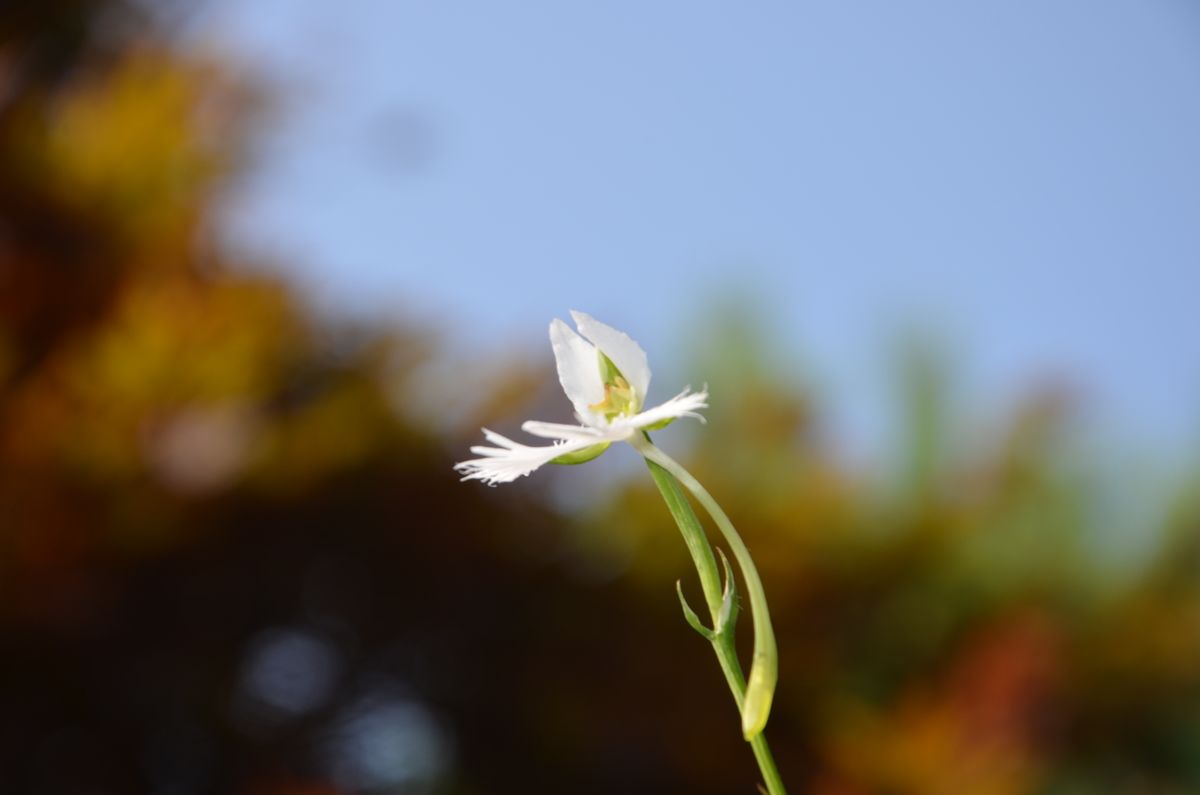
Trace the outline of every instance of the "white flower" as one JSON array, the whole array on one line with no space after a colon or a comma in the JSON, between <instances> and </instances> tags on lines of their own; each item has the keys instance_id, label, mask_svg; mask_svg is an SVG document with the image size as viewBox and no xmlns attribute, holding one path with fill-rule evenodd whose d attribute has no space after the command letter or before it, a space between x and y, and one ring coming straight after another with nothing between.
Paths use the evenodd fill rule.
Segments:
<instances>
[{"instance_id":1,"label":"white flower","mask_svg":"<svg viewBox=\"0 0 1200 795\"><path fill-rule=\"evenodd\" d=\"M579 463L600 455L612 442L627 441L636 434L665 425L680 417L704 418L697 411L707 407L707 391L692 393L689 388L654 408L642 410L651 376L644 350L627 335L581 312L571 311L579 334L557 318L550 325L549 333L561 386L574 407L579 426L527 420L521 428L534 436L555 440L551 445L533 446L523 445L484 428L484 435L494 446L473 446L470 451L481 457L456 464L455 468L466 480L479 479L490 485L510 482L548 463Z\"/></svg>"}]
</instances>

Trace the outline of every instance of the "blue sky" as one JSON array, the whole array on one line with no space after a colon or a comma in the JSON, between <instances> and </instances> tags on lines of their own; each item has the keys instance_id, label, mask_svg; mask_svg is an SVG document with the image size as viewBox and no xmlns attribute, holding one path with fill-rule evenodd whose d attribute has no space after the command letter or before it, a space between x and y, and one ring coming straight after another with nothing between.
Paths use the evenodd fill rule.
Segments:
<instances>
[{"instance_id":1,"label":"blue sky","mask_svg":"<svg viewBox=\"0 0 1200 795\"><path fill-rule=\"evenodd\" d=\"M216 42L274 85L281 100L228 224L237 243L284 263L327 308L376 316L415 315L452 328L462 346L541 348L548 319L578 307L633 333L657 360L681 348L711 295L732 290L759 297L765 325L778 331L829 396L841 434L868 442L887 425L887 360L899 331L916 325L942 335L973 402L997 408L1041 379L1063 379L1082 390L1090 421L1112 433L1156 444L1200 440L1200 9L1188 0L1078 0L806 2L528 2L490 3L284 0L218 1L194 24L198 40Z\"/></svg>"}]
</instances>

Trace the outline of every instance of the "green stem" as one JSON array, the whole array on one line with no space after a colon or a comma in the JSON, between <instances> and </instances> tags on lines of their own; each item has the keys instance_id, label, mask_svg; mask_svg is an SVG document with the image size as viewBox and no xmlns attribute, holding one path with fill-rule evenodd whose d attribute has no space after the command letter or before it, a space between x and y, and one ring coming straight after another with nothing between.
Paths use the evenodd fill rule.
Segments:
<instances>
[{"instance_id":1,"label":"green stem","mask_svg":"<svg viewBox=\"0 0 1200 795\"><path fill-rule=\"evenodd\" d=\"M777 650L764 591L754 563L743 541L724 512L708 492L688 471L644 437L635 437L630 441L646 459L662 467L691 492L711 516L734 555L745 581L751 609L754 632L753 653L745 700L742 706L743 732L747 740L762 730L768 717L777 678Z\"/></svg>"},{"instance_id":2,"label":"green stem","mask_svg":"<svg viewBox=\"0 0 1200 795\"><path fill-rule=\"evenodd\" d=\"M747 583L755 626L755 664L760 664L760 647L770 669L770 690L773 690L776 666L774 638L757 572L744 545L726 516L699 483L680 465L645 439L639 438L634 445L646 458L650 472L680 530L695 565L716 631L709 638L745 725L747 685L735 650L732 618L725 627L719 622L724 600L718 566L702 527L679 485L681 481L694 493L717 523L733 551ZM769 795L785 795L786 792L760 724L749 740ZM768 710L772 694L768 691L765 703ZM766 638L766 644L760 644L760 638ZM760 719L765 723L765 711Z\"/></svg>"}]
</instances>

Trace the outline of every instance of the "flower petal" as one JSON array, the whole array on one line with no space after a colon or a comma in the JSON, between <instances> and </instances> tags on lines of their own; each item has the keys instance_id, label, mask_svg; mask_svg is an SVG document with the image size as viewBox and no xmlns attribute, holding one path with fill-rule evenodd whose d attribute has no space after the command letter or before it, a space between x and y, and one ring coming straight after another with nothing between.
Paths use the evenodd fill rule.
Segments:
<instances>
[{"instance_id":1,"label":"flower petal","mask_svg":"<svg viewBox=\"0 0 1200 795\"><path fill-rule=\"evenodd\" d=\"M488 485L511 482L532 472L562 455L578 451L596 444L596 437L569 441L563 440L547 446L535 447L523 445L483 428L486 438L499 447L474 446L470 451L482 457L455 464L454 469L463 475L462 480L482 480Z\"/></svg>"},{"instance_id":2,"label":"flower petal","mask_svg":"<svg viewBox=\"0 0 1200 795\"><path fill-rule=\"evenodd\" d=\"M638 398L639 406L644 404L651 377L647 356L641 347L628 335L601 322L582 312L572 311L571 314L580 333L610 359L633 388Z\"/></svg>"},{"instance_id":3,"label":"flower petal","mask_svg":"<svg viewBox=\"0 0 1200 795\"><path fill-rule=\"evenodd\" d=\"M665 420L686 417L690 417L705 422L705 418L697 411L708 407L707 400L708 395L706 390L693 393L687 388L673 398L653 408L627 418L621 417L614 420L612 424L614 430L622 428L644 428Z\"/></svg>"},{"instance_id":4,"label":"flower petal","mask_svg":"<svg viewBox=\"0 0 1200 795\"><path fill-rule=\"evenodd\" d=\"M594 346L586 341L559 319L554 319L550 325L549 333L555 358L559 379L565 393L574 406L577 415L583 422L594 415L588 406L604 401L605 391L600 372L598 355Z\"/></svg>"},{"instance_id":5,"label":"flower petal","mask_svg":"<svg viewBox=\"0 0 1200 795\"><path fill-rule=\"evenodd\" d=\"M607 435L603 429L586 426L581 426L535 421L527 421L520 426L526 432L539 437L560 440L590 440L594 443L604 440Z\"/></svg>"}]
</instances>

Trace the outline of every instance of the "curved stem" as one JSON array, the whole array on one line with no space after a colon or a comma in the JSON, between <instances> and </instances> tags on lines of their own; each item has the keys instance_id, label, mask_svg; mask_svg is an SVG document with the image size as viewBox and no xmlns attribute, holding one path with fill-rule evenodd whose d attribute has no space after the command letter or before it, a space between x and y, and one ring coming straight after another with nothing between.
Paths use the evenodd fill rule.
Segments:
<instances>
[{"instance_id":1,"label":"curved stem","mask_svg":"<svg viewBox=\"0 0 1200 795\"><path fill-rule=\"evenodd\" d=\"M650 442L648 438L635 436L630 442L647 460L659 465L691 492L710 515L733 553L744 578L751 609L754 631L753 654L745 697L741 705L743 733L748 741L763 730L768 717L778 674L777 650L764 591L754 563L742 539L727 516L707 490L681 465Z\"/></svg>"},{"instance_id":2,"label":"curved stem","mask_svg":"<svg viewBox=\"0 0 1200 795\"><path fill-rule=\"evenodd\" d=\"M661 466L648 460L647 465L671 514L675 518L697 571L704 596L714 620L719 613L723 599L719 568L708 541L700 524L676 480Z\"/></svg>"},{"instance_id":3,"label":"curved stem","mask_svg":"<svg viewBox=\"0 0 1200 795\"><path fill-rule=\"evenodd\" d=\"M686 474L685 470L647 441L636 446L646 456L648 467L655 482L680 530L695 565L714 626L718 627L724 599L717 564L703 529L680 487L676 477L647 453L647 448L652 449ZM735 650L732 620L730 625L709 637L740 714L743 711L746 693L746 681ZM760 730L749 740L769 795L787 795L776 766L765 736ZM750 562L752 575L757 582L757 573ZM771 648L775 648L773 634L770 634ZM749 581L750 577L743 568L744 577ZM769 620L766 628L770 632ZM739 566L743 565L739 557Z\"/></svg>"}]
</instances>

